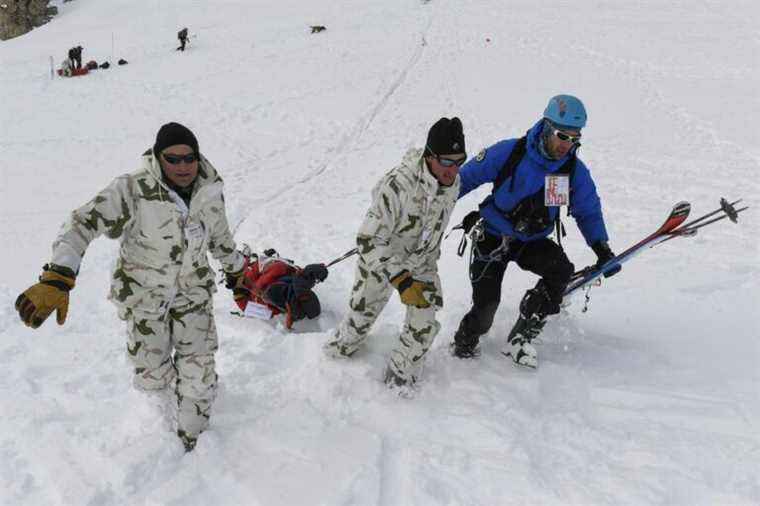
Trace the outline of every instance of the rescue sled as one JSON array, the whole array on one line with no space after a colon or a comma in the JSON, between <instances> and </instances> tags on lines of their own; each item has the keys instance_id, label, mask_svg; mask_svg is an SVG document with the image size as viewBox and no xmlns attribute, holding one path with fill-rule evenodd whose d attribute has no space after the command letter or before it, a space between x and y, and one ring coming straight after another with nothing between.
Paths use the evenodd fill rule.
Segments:
<instances>
[{"instance_id":1,"label":"rescue sled","mask_svg":"<svg viewBox=\"0 0 760 506\"><path fill-rule=\"evenodd\" d=\"M89 70L85 67L81 67L83 68L76 69L72 69L71 75L69 76L64 76L63 71L64 70L59 68L57 72L59 76L66 77L71 77L85 75L89 73Z\"/></svg>"}]
</instances>

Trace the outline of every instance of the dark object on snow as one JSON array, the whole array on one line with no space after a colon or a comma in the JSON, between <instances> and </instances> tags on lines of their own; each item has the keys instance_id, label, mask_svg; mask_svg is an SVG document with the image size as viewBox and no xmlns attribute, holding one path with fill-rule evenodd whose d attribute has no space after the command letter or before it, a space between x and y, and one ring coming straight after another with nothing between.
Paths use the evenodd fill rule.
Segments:
<instances>
[{"instance_id":1,"label":"dark object on snow","mask_svg":"<svg viewBox=\"0 0 760 506\"><path fill-rule=\"evenodd\" d=\"M321 32L326 30L326 27L321 25L312 25L314 26L310 26L312 34Z\"/></svg>"},{"instance_id":2,"label":"dark object on snow","mask_svg":"<svg viewBox=\"0 0 760 506\"><path fill-rule=\"evenodd\" d=\"M302 273L303 277L310 280L314 282L323 282L327 278L328 274L328 270L324 264L309 264L303 268Z\"/></svg>"},{"instance_id":3,"label":"dark object on snow","mask_svg":"<svg viewBox=\"0 0 760 506\"><path fill-rule=\"evenodd\" d=\"M68 52L68 56L72 63L73 68L78 69L82 69L82 50L83 50L82 46L78 46L71 48Z\"/></svg>"},{"instance_id":4,"label":"dark object on snow","mask_svg":"<svg viewBox=\"0 0 760 506\"><path fill-rule=\"evenodd\" d=\"M179 31L177 35L180 42L180 47L177 48L178 51L184 51L185 49L186 44L188 40L188 29L185 27Z\"/></svg>"},{"instance_id":5,"label":"dark object on snow","mask_svg":"<svg viewBox=\"0 0 760 506\"><path fill-rule=\"evenodd\" d=\"M101 63L99 67L102 69L108 69L110 67L110 63L108 61Z\"/></svg>"},{"instance_id":6,"label":"dark object on snow","mask_svg":"<svg viewBox=\"0 0 760 506\"><path fill-rule=\"evenodd\" d=\"M117 65L125 65L129 62L122 58L123 59L119 59L117 63L119 64Z\"/></svg>"},{"instance_id":7,"label":"dark object on snow","mask_svg":"<svg viewBox=\"0 0 760 506\"><path fill-rule=\"evenodd\" d=\"M92 60L86 64L86 68L89 70L94 70L98 68L98 65L96 61Z\"/></svg>"}]
</instances>

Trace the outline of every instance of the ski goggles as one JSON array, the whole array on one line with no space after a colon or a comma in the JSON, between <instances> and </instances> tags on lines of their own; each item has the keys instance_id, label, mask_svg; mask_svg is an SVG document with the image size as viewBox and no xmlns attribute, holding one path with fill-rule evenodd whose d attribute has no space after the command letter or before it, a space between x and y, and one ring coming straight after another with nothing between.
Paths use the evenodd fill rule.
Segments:
<instances>
[{"instance_id":1,"label":"ski goggles","mask_svg":"<svg viewBox=\"0 0 760 506\"><path fill-rule=\"evenodd\" d=\"M580 133L574 136L561 131L553 126L549 126L552 130L552 134L561 140L566 142L570 142L574 144L578 144L582 138Z\"/></svg>"},{"instance_id":2,"label":"ski goggles","mask_svg":"<svg viewBox=\"0 0 760 506\"><path fill-rule=\"evenodd\" d=\"M198 160L197 154L191 153L186 155L166 154L162 154L164 160L168 163L173 165L177 165L183 163L190 164Z\"/></svg>"},{"instance_id":3,"label":"ski goggles","mask_svg":"<svg viewBox=\"0 0 760 506\"><path fill-rule=\"evenodd\" d=\"M464 153L464 157L460 159L456 159L456 160L448 158L442 158L441 155L436 154L433 150L426 146L428 150L436 159L440 165L447 168L455 166L460 166L464 164L467 158L466 153Z\"/></svg>"}]
</instances>

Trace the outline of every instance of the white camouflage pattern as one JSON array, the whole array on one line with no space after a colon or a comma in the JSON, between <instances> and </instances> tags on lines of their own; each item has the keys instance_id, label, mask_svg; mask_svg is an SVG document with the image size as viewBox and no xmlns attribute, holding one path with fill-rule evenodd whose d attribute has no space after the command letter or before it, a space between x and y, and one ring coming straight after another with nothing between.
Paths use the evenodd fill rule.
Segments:
<instances>
[{"instance_id":1,"label":"white camouflage pattern","mask_svg":"<svg viewBox=\"0 0 760 506\"><path fill-rule=\"evenodd\" d=\"M373 200L357 235L359 258L357 262L355 282L352 289L349 311L339 326L334 339L326 345L328 353L334 355L351 355L366 338L373 324L395 290L389 281L405 269L416 279L429 283L432 288L424 294L432 306L424 309L408 306L404 324L397 345L391 353L389 367L399 377L412 383L417 379L424 357L440 328L434 314L443 306L441 286L437 270L437 262L440 256L440 244L458 196L460 183L458 176L451 187L441 186L425 165L420 148L408 151L400 164L381 179L372 192Z\"/></svg>"},{"instance_id":2,"label":"white camouflage pattern","mask_svg":"<svg viewBox=\"0 0 760 506\"><path fill-rule=\"evenodd\" d=\"M244 259L237 250L226 218L222 180L209 161L202 157L189 206L162 181L160 165L149 150L142 158L142 167L135 172L118 177L88 203L73 212L54 242L51 262L77 272L89 243L101 234L120 241L120 252L113 275L109 297L119 309L120 316L127 322L129 355L135 366L135 384L148 389L162 388L177 381L176 385L179 407L179 428L196 435L207 426L210 408L216 388L216 375L213 355L218 347L211 298L216 289L215 275L208 262L208 252L220 262L227 273L242 270Z\"/></svg>"}]
</instances>

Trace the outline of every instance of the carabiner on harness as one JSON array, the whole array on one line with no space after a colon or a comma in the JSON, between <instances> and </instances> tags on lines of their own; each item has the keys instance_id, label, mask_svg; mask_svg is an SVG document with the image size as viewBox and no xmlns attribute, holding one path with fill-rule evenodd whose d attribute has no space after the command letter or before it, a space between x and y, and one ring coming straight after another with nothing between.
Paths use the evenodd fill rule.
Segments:
<instances>
[{"instance_id":1,"label":"carabiner on harness","mask_svg":"<svg viewBox=\"0 0 760 506\"><path fill-rule=\"evenodd\" d=\"M512 237L505 235L500 236L501 241L498 247L490 251L486 254L482 254L479 249L478 245L483 239L485 235L484 226L482 221L473 228L471 233L472 245L471 244L469 263L470 280L474 283L479 281L488 271L488 267L494 262L502 261L504 255L507 255L510 245L512 241ZM476 278L472 278L472 264L476 261L484 262L487 264L480 270L480 275Z\"/></svg>"},{"instance_id":2,"label":"carabiner on harness","mask_svg":"<svg viewBox=\"0 0 760 506\"><path fill-rule=\"evenodd\" d=\"M469 236L474 245L478 241L483 238L484 222L482 218L476 222L469 232L463 232L462 237L458 246L457 253L458 256L462 257L466 249L467 245L467 236ZM458 227L464 230L464 226L461 225Z\"/></svg>"},{"instance_id":3,"label":"carabiner on harness","mask_svg":"<svg viewBox=\"0 0 760 506\"><path fill-rule=\"evenodd\" d=\"M588 285L584 290L584 298L585 296L584 305L582 311L584 313L588 311L590 302L590 292L593 286L601 286L601 281L602 283L601 277L593 282L588 284Z\"/></svg>"}]
</instances>

